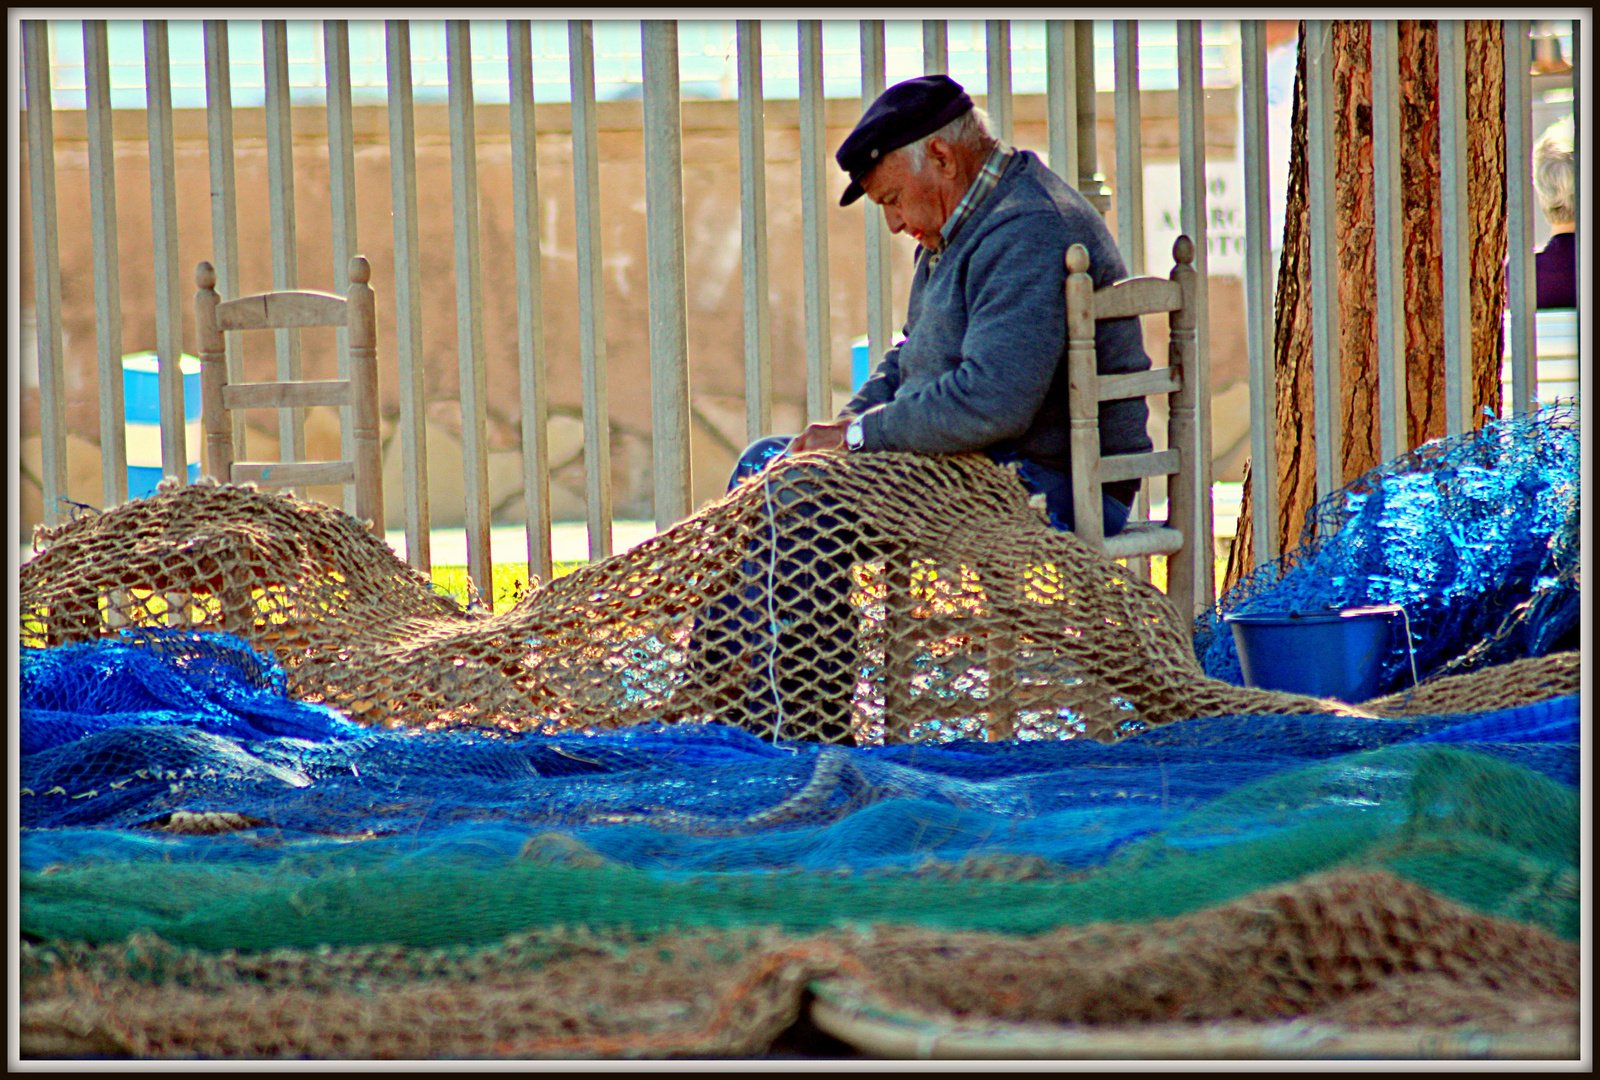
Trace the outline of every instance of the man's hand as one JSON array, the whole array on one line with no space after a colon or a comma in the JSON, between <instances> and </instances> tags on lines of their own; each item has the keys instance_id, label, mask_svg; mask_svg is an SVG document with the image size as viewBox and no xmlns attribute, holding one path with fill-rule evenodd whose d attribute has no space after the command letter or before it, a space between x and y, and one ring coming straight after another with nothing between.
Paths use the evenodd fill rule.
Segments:
<instances>
[{"instance_id":1,"label":"man's hand","mask_svg":"<svg viewBox=\"0 0 1600 1080\"><path fill-rule=\"evenodd\" d=\"M844 444L845 430L849 423L849 419L837 419L832 421L810 423L790 444L786 453L793 454L809 451L841 448Z\"/></svg>"}]
</instances>

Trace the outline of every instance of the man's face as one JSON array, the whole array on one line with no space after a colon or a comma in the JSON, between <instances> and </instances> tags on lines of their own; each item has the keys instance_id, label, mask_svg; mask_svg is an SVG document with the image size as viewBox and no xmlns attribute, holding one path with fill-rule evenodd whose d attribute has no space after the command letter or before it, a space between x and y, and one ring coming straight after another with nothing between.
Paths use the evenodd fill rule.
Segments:
<instances>
[{"instance_id":1,"label":"man's face","mask_svg":"<svg viewBox=\"0 0 1600 1080\"><path fill-rule=\"evenodd\" d=\"M922 169L914 171L910 166L910 155L903 151L892 152L860 181L868 197L881 206L891 233L905 232L924 247L937 251L941 243L940 231L959 202L962 192L954 189L953 170L942 167L947 159L936 142L928 147Z\"/></svg>"}]
</instances>

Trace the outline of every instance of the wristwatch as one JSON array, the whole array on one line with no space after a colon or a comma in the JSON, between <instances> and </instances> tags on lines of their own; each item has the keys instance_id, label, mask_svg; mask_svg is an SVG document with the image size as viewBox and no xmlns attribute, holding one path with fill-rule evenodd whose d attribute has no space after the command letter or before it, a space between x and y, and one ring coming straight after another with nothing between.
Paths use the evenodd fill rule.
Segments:
<instances>
[{"instance_id":1,"label":"wristwatch","mask_svg":"<svg viewBox=\"0 0 1600 1080\"><path fill-rule=\"evenodd\" d=\"M864 440L864 430L861 418L855 418L850 421L845 431L845 445L852 452L860 449Z\"/></svg>"}]
</instances>

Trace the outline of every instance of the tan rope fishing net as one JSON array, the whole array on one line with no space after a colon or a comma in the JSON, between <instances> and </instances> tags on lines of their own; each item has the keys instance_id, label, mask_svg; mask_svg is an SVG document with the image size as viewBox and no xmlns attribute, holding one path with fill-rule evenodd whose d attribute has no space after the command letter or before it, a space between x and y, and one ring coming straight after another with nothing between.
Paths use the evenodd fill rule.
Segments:
<instances>
[{"instance_id":1,"label":"tan rope fishing net","mask_svg":"<svg viewBox=\"0 0 1600 1080\"><path fill-rule=\"evenodd\" d=\"M37 534L41 553L21 569L24 644L56 644L93 639L127 625L163 624L227 631L274 655L287 671L293 696L333 705L355 720L382 725L480 724L542 730L621 726L643 721L724 720L767 734L863 743L969 737L1089 737L1109 742L1150 726L1199 715L1357 712L1339 703L1230 685L1201 673L1187 628L1160 591L1045 524L1009 472L981 457L811 454L785 461L647 543L532 590L511 610L486 616L438 593L357 521L332 508L243 487L201 484L170 490ZM1576 663L1543 657L1512 685L1469 675L1473 709L1482 710L1576 691ZM1456 701L1446 681L1393 706L1403 713Z\"/></svg>"},{"instance_id":2,"label":"tan rope fishing net","mask_svg":"<svg viewBox=\"0 0 1600 1080\"><path fill-rule=\"evenodd\" d=\"M1267 889L1189 916L1140 925L1101 924L1024 937L889 926L795 937L760 928L669 935L641 943L557 930L511 939L491 948L424 951L374 948L217 955L145 937L102 947L24 945L21 1044L24 1055L244 1058L601 1057L753 1056L767 1053L801 1015L814 980L885 1012L910 1013L925 1023L1045 1023L1084 1033L1129 1032L1150 1049L1200 1056L1218 1025L1282 1038L1272 1023L1290 1018L1360 1031L1447 1032L1466 1023L1476 1038L1518 1034L1548 1057L1574 1054L1578 1000L1578 947L1540 929L1470 911L1387 873L1350 869ZM1427 1037L1417 1037L1415 1057L1426 1052Z\"/></svg>"},{"instance_id":3,"label":"tan rope fishing net","mask_svg":"<svg viewBox=\"0 0 1600 1080\"><path fill-rule=\"evenodd\" d=\"M474 724L547 729L621 726L643 721L726 720L765 734L867 743L969 736L1119 738L1145 727L1199 715L1354 711L1337 703L1234 686L1202 675L1186 627L1158 590L1046 525L1009 472L979 457L811 454L787 460L649 542L534 589L510 610L490 615L469 611L431 587L358 522L331 508L245 487L199 484L162 492L37 534L38 555L21 569L23 643L55 645L96 638L132 624L230 631L279 660L294 697L333 705L355 720L384 725Z\"/></svg>"}]
</instances>

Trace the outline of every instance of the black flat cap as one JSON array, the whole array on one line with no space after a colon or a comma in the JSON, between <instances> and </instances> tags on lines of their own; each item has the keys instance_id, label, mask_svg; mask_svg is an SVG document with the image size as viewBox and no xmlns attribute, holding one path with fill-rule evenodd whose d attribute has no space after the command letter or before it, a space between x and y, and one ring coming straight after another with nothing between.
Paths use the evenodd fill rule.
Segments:
<instances>
[{"instance_id":1,"label":"black flat cap","mask_svg":"<svg viewBox=\"0 0 1600 1080\"><path fill-rule=\"evenodd\" d=\"M860 182L888 153L929 135L970 110L974 104L960 85L945 75L928 75L900 82L886 89L870 106L836 153L836 161L852 178L840 202L841 207L849 205L865 194Z\"/></svg>"}]
</instances>

